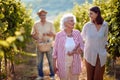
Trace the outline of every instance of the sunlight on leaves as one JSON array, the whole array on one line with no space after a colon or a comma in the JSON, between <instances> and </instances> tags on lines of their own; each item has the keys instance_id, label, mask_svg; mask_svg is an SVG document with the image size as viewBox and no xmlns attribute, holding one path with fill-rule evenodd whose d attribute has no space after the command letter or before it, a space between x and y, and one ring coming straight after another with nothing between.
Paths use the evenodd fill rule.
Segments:
<instances>
[{"instance_id":1,"label":"sunlight on leaves","mask_svg":"<svg viewBox=\"0 0 120 80\"><path fill-rule=\"evenodd\" d=\"M22 35L21 34L21 32L17 31L15 32L16 36Z\"/></svg>"},{"instance_id":2,"label":"sunlight on leaves","mask_svg":"<svg viewBox=\"0 0 120 80\"><path fill-rule=\"evenodd\" d=\"M38 56L34 53L26 53L25 55L33 57L34 57Z\"/></svg>"},{"instance_id":3,"label":"sunlight on leaves","mask_svg":"<svg viewBox=\"0 0 120 80\"><path fill-rule=\"evenodd\" d=\"M19 51L18 50L16 45L15 44L14 42L12 45L12 46L15 52Z\"/></svg>"},{"instance_id":4,"label":"sunlight on leaves","mask_svg":"<svg viewBox=\"0 0 120 80\"><path fill-rule=\"evenodd\" d=\"M21 41L21 42L25 40L24 39L23 36L18 36L17 39Z\"/></svg>"},{"instance_id":5,"label":"sunlight on leaves","mask_svg":"<svg viewBox=\"0 0 120 80\"><path fill-rule=\"evenodd\" d=\"M0 58L3 58L4 57L4 53L1 49L0 51Z\"/></svg>"},{"instance_id":6,"label":"sunlight on leaves","mask_svg":"<svg viewBox=\"0 0 120 80\"><path fill-rule=\"evenodd\" d=\"M20 30L21 33L25 33L25 31L24 27L21 27Z\"/></svg>"},{"instance_id":7,"label":"sunlight on leaves","mask_svg":"<svg viewBox=\"0 0 120 80\"><path fill-rule=\"evenodd\" d=\"M9 47L9 46L8 42L4 41L5 40L0 40L0 45L5 47Z\"/></svg>"},{"instance_id":8,"label":"sunlight on leaves","mask_svg":"<svg viewBox=\"0 0 120 80\"><path fill-rule=\"evenodd\" d=\"M104 80L115 80L113 76L111 76L105 75L104 78Z\"/></svg>"},{"instance_id":9,"label":"sunlight on leaves","mask_svg":"<svg viewBox=\"0 0 120 80\"><path fill-rule=\"evenodd\" d=\"M5 40L9 43L11 43L15 41L16 39L16 37L9 37Z\"/></svg>"},{"instance_id":10,"label":"sunlight on leaves","mask_svg":"<svg viewBox=\"0 0 120 80\"><path fill-rule=\"evenodd\" d=\"M0 19L3 19L5 17L4 14L0 13Z\"/></svg>"}]
</instances>

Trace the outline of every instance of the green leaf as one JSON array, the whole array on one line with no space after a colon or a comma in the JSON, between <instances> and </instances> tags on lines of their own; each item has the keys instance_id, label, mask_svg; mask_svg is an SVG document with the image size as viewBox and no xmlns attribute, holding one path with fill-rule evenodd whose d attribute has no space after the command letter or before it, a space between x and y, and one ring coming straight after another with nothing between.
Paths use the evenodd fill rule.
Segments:
<instances>
[{"instance_id":1,"label":"green leaf","mask_svg":"<svg viewBox=\"0 0 120 80\"><path fill-rule=\"evenodd\" d=\"M0 40L0 45L4 47L9 47L9 43L4 40Z\"/></svg>"},{"instance_id":2,"label":"green leaf","mask_svg":"<svg viewBox=\"0 0 120 80\"><path fill-rule=\"evenodd\" d=\"M3 13L0 13L0 19L3 19L5 17Z\"/></svg>"},{"instance_id":3,"label":"green leaf","mask_svg":"<svg viewBox=\"0 0 120 80\"><path fill-rule=\"evenodd\" d=\"M16 37L9 37L5 40L10 44L16 40Z\"/></svg>"},{"instance_id":4,"label":"green leaf","mask_svg":"<svg viewBox=\"0 0 120 80\"><path fill-rule=\"evenodd\" d=\"M4 56L4 51L0 50L0 58L3 58Z\"/></svg>"}]
</instances>

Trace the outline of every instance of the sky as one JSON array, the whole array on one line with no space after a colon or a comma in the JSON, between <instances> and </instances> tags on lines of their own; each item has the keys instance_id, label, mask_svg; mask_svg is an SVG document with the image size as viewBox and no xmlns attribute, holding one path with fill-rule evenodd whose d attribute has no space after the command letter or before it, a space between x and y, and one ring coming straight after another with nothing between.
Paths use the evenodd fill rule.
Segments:
<instances>
[{"instance_id":1,"label":"sky","mask_svg":"<svg viewBox=\"0 0 120 80\"><path fill-rule=\"evenodd\" d=\"M74 3L81 4L85 2L86 0L21 0L26 6L27 8L32 9L32 14L31 15L35 20L39 19L37 15L36 14L39 9L42 8L46 10L47 10L48 14L47 18L51 20L52 20L61 13L63 13L67 11L71 11L74 6ZM87 0L90 1L90 2L93 0Z\"/></svg>"}]
</instances>

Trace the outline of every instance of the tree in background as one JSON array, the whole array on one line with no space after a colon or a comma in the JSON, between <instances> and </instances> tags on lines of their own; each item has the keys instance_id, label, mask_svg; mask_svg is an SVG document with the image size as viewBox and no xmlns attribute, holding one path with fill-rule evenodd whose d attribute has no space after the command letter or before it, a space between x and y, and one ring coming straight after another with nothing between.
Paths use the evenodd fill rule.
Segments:
<instances>
[{"instance_id":1,"label":"tree in background","mask_svg":"<svg viewBox=\"0 0 120 80\"><path fill-rule=\"evenodd\" d=\"M111 0L108 2L108 6L107 4L108 7L106 15L107 16L106 19L109 23L109 38L108 43L109 41L108 51L111 55L111 56L115 61L116 59L116 57L120 57L120 1L118 0L113 0L115 1Z\"/></svg>"},{"instance_id":2,"label":"tree in background","mask_svg":"<svg viewBox=\"0 0 120 80\"><path fill-rule=\"evenodd\" d=\"M62 16L62 14L59 14L54 21L55 30L56 32L60 31L60 20Z\"/></svg>"},{"instance_id":3,"label":"tree in background","mask_svg":"<svg viewBox=\"0 0 120 80\"><path fill-rule=\"evenodd\" d=\"M87 2L83 3L85 4L79 5L77 4L73 7L72 12L76 17L77 22L75 28L81 31L84 24L89 21L89 13L88 12L89 8L93 5Z\"/></svg>"},{"instance_id":4,"label":"tree in background","mask_svg":"<svg viewBox=\"0 0 120 80\"><path fill-rule=\"evenodd\" d=\"M14 75L14 63L17 59L15 57L16 54L21 53L22 53L26 43L29 42L30 38L30 34L31 28L33 22L31 18L30 17L30 11L26 10L26 8L21 3L19 0L0 0L0 12L1 10L0 15L0 80L4 79L3 78L2 74L5 73L5 76L9 76L12 72Z\"/></svg>"}]
</instances>

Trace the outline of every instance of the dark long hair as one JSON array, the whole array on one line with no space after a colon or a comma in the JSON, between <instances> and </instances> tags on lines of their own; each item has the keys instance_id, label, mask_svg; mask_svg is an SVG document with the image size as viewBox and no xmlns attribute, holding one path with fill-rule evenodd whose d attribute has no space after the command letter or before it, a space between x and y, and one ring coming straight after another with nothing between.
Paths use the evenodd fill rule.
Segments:
<instances>
[{"instance_id":1,"label":"dark long hair","mask_svg":"<svg viewBox=\"0 0 120 80\"><path fill-rule=\"evenodd\" d=\"M96 12L95 13L99 15L96 17L96 23L98 24L102 24L104 20L101 15L101 12L99 7L95 6L93 7L92 8L91 6L90 11Z\"/></svg>"}]
</instances>

